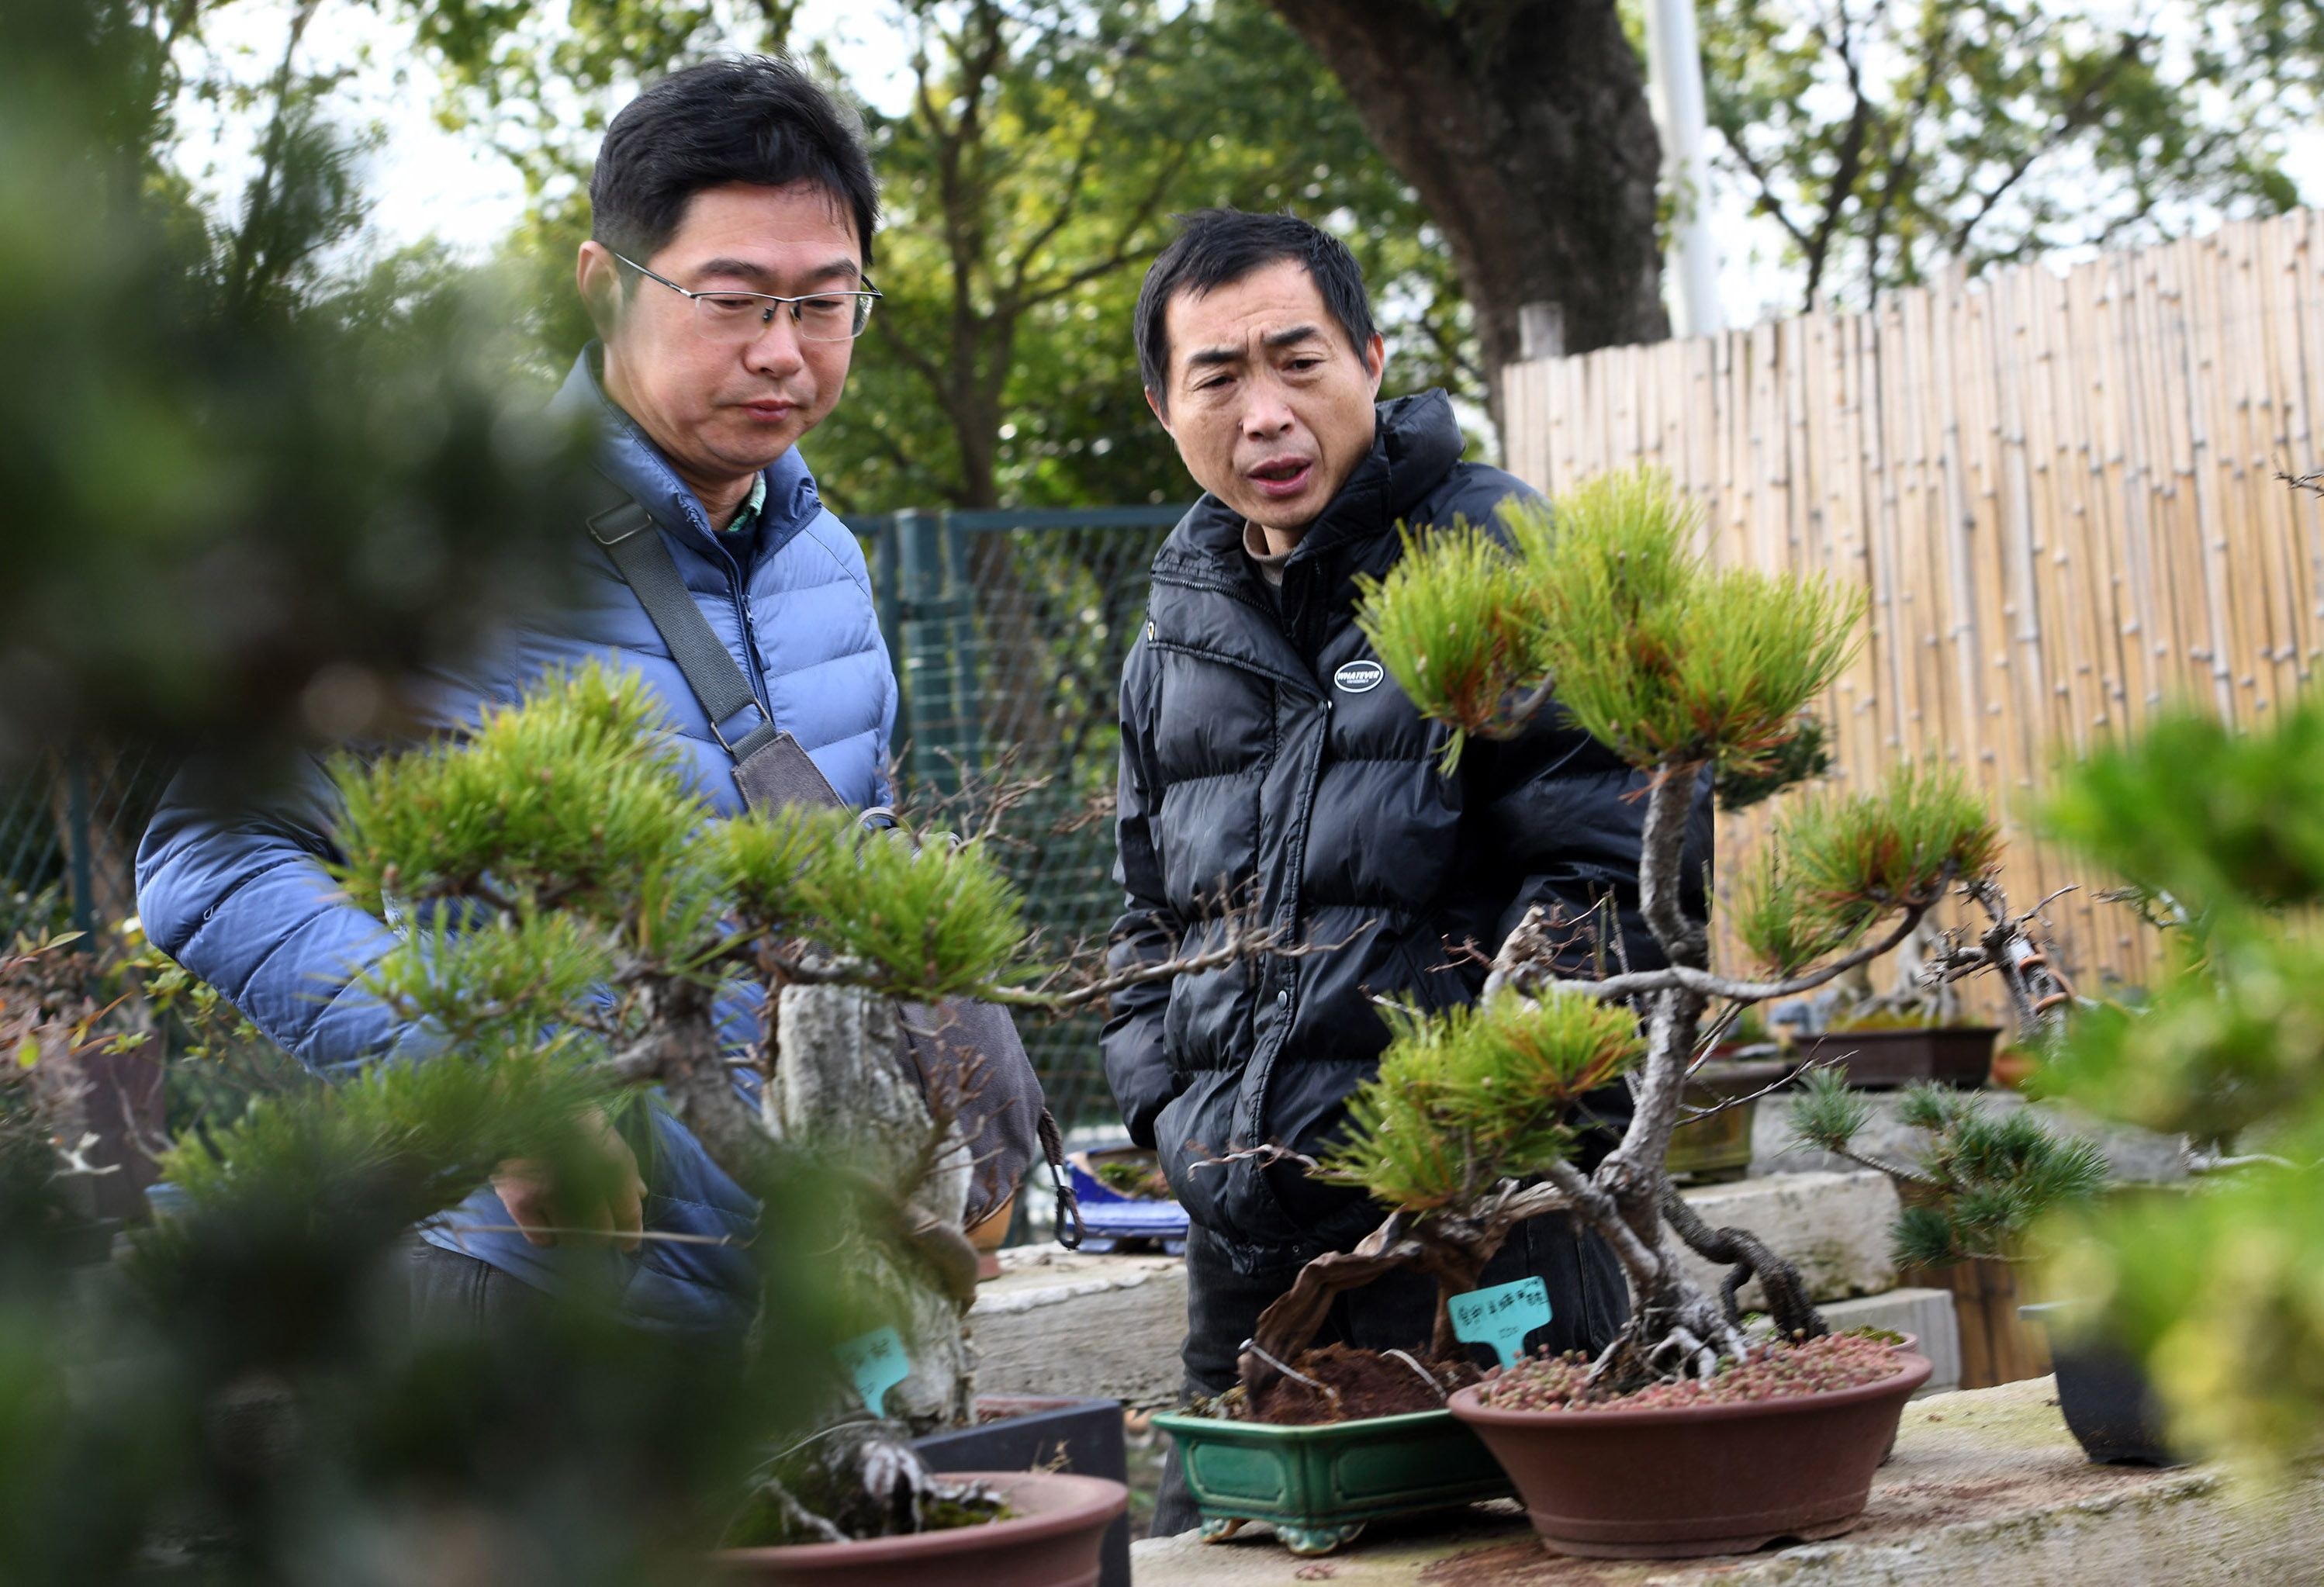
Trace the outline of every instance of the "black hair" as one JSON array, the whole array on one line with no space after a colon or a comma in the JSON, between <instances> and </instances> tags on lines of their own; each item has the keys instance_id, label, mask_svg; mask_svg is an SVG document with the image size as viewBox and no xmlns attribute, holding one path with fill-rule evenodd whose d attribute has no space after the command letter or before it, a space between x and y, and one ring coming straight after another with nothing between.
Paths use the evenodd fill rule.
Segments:
<instances>
[{"instance_id":1,"label":"black hair","mask_svg":"<svg viewBox=\"0 0 2324 1587\"><path fill-rule=\"evenodd\" d=\"M638 95L614 117L604 139L590 182L593 238L615 253L645 264L677 234L695 193L735 181L776 189L805 180L821 185L853 218L865 264L870 265L878 216L878 188L856 119L825 89L787 60L760 55L717 60L673 72Z\"/></svg>"},{"instance_id":2,"label":"black hair","mask_svg":"<svg viewBox=\"0 0 2324 1587\"><path fill-rule=\"evenodd\" d=\"M1169 302L1181 292L1200 295L1240 281L1281 260L1295 260L1307 271L1325 306L1361 359L1377 331L1360 268L1344 243L1305 220L1289 214L1264 215L1220 207L1178 216L1182 230L1148 267L1136 309L1135 335L1143 384L1166 411L1170 351L1165 321Z\"/></svg>"}]
</instances>

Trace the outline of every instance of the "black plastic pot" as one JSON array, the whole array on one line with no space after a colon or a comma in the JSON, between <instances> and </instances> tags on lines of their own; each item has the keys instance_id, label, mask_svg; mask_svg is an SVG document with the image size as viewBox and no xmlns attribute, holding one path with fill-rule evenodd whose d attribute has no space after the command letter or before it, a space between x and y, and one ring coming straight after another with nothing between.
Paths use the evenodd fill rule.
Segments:
<instances>
[{"instance_id":1,"label":"black plastic pot","mask_svg":"<svg viewBox=\"0 0 2324 1587\"><path fill-rule=\"evenodd\" d=\"M2166 1448L2161 1431L2162 1420L2153 1390L2139 1363L2112 1346L2095 1343L2061 1344L2052 1333L2052 1348L2060 1410L2075 1438L2093 1462L2166 1467L2184 1463ZM2053 1320L2080 1304L2064 1301L2020 1306L2020 1318L2050 1326Z\"/></svg>"},{"instance_id":2,"label":"black plastic pot","mask_svg":"<svg viewBox=\"0 0 2324 1587\"><path fill-rule=\"evenodd\" d=\"M978 1398L980 1416L996 1417L972 1427L931 1435L915 1441L914 1446L930 1470L945 1472L1056 1470L1127 1482L1127 1464L1122 1406L1119 1400L1103 1398L991 1396ZM1108 1528L1101 1547L1098 1587L1131 1587L1127 1514L1117 1517Z\"/></svg>"}]
</instances>

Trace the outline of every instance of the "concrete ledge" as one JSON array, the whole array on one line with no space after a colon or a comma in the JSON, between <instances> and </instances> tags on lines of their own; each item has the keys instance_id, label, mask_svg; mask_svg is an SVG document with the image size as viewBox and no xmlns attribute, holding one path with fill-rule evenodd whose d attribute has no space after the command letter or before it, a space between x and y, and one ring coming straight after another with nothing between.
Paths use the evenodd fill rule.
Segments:
<instances>
[{"instance_id":1,"label":"concrete ledge","mask_svg":"<svg viewBox=\"0 0 2324 1587\"><path fill-rule=\"evenodd\" d=\"M1896 1192L1887 1176L1869 1169L1843 1172L1794 1173L1696 1188L1683 1194L1697 1213L1712 1227L1735 1226L1750 1232L1798 1268L1813 1298L1820 1302L1883 1293L1896 1285L1896 1271L1890 1256L1890 1229L1900 1210ZM1715 1296L1727 1270L1690 1255L1688 1260L1696 1278ZM1756 1283L1745 1287L1740 1298L1747 1309L1764 1305Z\"/></svg>"},{"instance_id":2,"label":"concrete ledge","mask_svg":"<svg viewBox=\"0 0 2324 1587\"><path fill-rule=\"evenodd\" d=\"M1301 1562L1256 1523L1229 1543L1205 1545L1191 1534L1132 1545L1138 1587L1237 1587L1323 1579L1366 1587L1426 1583L1433 1587L1933 1587L1990 1582L2022 1587L2287 1587L2317 1582L2324 1530L2324 1465L2312 1463L2290 1474L2287 1490L2268 1501L2236 1491L2217 1468L2158 1470L2089 1465L2055 1410L2053 1380L2047 1378L1919 1400L1906 1408L1895 1454L1877 1477L1870 1503L1857 1530L1838 1539L1730 1556L1670 1562L1588 1561L1548 1555L1511 1505L1483 1506L1381 1526L1325 1561Z\"/></svg>"}]
</instances>

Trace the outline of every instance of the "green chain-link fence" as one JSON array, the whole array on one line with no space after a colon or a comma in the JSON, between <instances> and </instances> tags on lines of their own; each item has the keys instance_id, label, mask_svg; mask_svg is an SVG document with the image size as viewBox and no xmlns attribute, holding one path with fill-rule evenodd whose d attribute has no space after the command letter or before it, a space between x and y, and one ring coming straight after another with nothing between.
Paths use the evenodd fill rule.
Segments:
<instances>
[{"instance_id":1,"label":"green chain-link fence","mask_svg":"<svg viewBox=\"0 0 2324 1587\"><path fill-rule=\"evenodd\" d=\"M1102 940L1121 908L1112 880L1113 833L1109 813L1118 757L1117 696L1122 661L1143 614L1150 561L1184 506L1038 511L904 512L855 522L873 567L881 617L904 695L892 744L902 778L949 790L964 770L982 780L1042 778L1047 783L1010 814L1009 863L1029 898L1032 915L1059 950L1076 940ZM1056 1116L1068 1128L1118 1120L1098 1059L1099 1015L1019 1021Z\"/></svg>"},{"instance_id":2,"label":"green chain-link fence","mask_svg":"<svg viewBox=\"0 0 2324 1587\"><path fill-rule=\"evenodd\" d=\"M1121 662L1143 614L1150 560L1183 506L1036 511L904 512L856 521L873 568L880 619L904 693L892 745L904 780L953 789L959 768L988 780L1012 756L1014 776L1048 780L1010 817L1009 863L1031 899L1032 914L1058 950L1078 939L1102 939L1121 904L1111 880L1113 833L1106 813L1117 767L1116 698ZM0 940L51 914L80 930L106 927L135 912L134 858L168 769L143 756L118 752L53 755L0 777ZM1019 1022L1057 1118L1069 1128L1115 1118L1097 1056L1098 1015L1052 1022L1028 1018Z\"/></svg>"},{"instance_id":3,"label":"green chain-link fence","mask_svg":"<svg viewBox=\"0 0 2324 1587\"><path fill-rule=\"evenodd\" d=\"M157 802L167 770L143 754L108 752L49 755L13 770L0 770L0 946L20 929L40 931L57 924L85 931L108 927L135 912L134 863L138 842Z\"/></svg>"}]
</instances>

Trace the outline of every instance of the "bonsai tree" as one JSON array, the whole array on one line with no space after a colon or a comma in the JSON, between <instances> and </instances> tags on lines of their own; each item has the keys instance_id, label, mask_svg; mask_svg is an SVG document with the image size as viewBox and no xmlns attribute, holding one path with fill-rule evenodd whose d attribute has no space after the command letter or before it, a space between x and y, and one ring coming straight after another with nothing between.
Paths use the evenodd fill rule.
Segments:
<instances>
[{"instance_id":1,"label":"bonsai tree","mask_svg":"<svg viewBox=\"0 0 2324 1587\"><path fill-rule=\"evenodd\" d=\"M441 1055L415 1067L441 1080L393 1077L348 1092L364 1139L394 1140L404 1168L448 1208L492 1170L479 1130L446 1126L490 1094L512 1098L540 1146L502 1156L551 1156L586 1176L587 1110L616 1108L651 1086L739 1185L763 1189L814 1163L814 1176L845 1192L824 1212L841 1337L892 1326L910 1370L870 1407L836 1381L792 1460L765 1471L752 1511L754 1537L821 1539L908 1530L964 1495L922 1471L906 1439L972 1418L974 1359L962 1321L974 1296L976 1257L961 1226L979 1146L959 1121L981 1082L974 1070L918 1081L899 1057L901 1021L958 994L1036 1010L1076 1008L1125 984L1185 967L1176 960L1103 980L1047 963L986 844L904 827L870 830L847 811L792 807L721 820L687 787L677 752L654 724L655 697L632 678L594 667L549 678L521 706L492 712L464 737L332 768L341 804L338 877L350 899L395 925L401 941L364 977L364 987L434 1038ZM231 1191L245 1158L272 1162L288 1149L263 1127L240 1127L180 1150L170 1171L196 1197ZM721 998L738 990L757 1000L756 1028L740 1053L720 1022ZM1226 953L1265 952L1264 939L1231 929Z\"/></svg>"},{"instance_id":2,"label":"bonsai tree","mask_svg":"<svg viewBox=\"0 0 2324 1587\"><path fill-rule=\"evenodd\" d=\"M1352 1105L1351 1136L1317 1170L1368 1187L1394 1210L1351 1256L1320 1256L1261 1319L1240 1377L1253 1400L1310 1339L1332 1293L1399 1264L1433 1272L1445 1296L1466 1289L1517 1220L1566 1211L1604 1237L1627 1274L1630 1319L1591 1370L1593 1393L1712 1373L1746 1349L1735 1294L1755 1275L1786 1335L1823 1331L1790 1266L1744 1231L1707 1229L1673 1193L1663 1161L1707 1032L1754 1002L1803 994L1897 946L1950 891L1987 904L1992 928L1950 945L1948 974L1991 966L2030 1014L2055 990L2031 972L2025 918L2009 916L1994 880L1997 826L1958 776L1939 769L1901 766L1875 791L1795 798L1737 890L1735 931L1761 965L1751 977L1714 968L1709 924L1683 909L1682 851L1689 808L1706 770L1736 784L1779 767L1802 732L1803 710L1831 684L1854 653L1861 600L1828 581L1711 567L1694 548L1694 518L1662 478L1643 473L1599 478L1548 506L1510 506L1491 528L1460 527L1412 544L1396 569L1365 589L1360 620L1378 655L1424 714L1445 725L1448 769L1470 735L1510 736L1542 710L1559 710L1637 768L1643 813L1638 902L1666 963L1584 981L1561 967L1576 925L1534 909L1499 947L1479 1007L1433 1018L1390 1012L1396 1040ZM1572 1159L1579 1095L1616 1075L1630 1085L1634 1114L1619 1143L1586 1174ZM1719 1298L1705 1294L1687 1271L1682 1244L1735 1269Z\"/></svg>"},{"instance_id":3,"label":"bonsai tree","mask_svg":"<svg viewBox=\"0 0 2324 1587\"><path fill-rule=\"evenodd\" d=\"M1798 1138L1819 1149L1886 1174L1898 1184L1904 1204L1892 1232L1895 1260L1904 1267L1940 1268L1969 1259L2023 1260L2026 1236L2039 1220L2055 1211L2091 1201L2104 1186L2109 1170L2102 1155L2087 1140L2058 1137L2024 1108L1994 1114L1980 1096L1932 1084L1914 1085L1902 1093L1897 1117L1923 1138L1913 1164L1898 1164L1860 1150L1857 1140L1872 1117L1872 1104L1832 1070L1812 1073L1792 1108L1791 1125Z\"/></svg>"}]
</instances>

